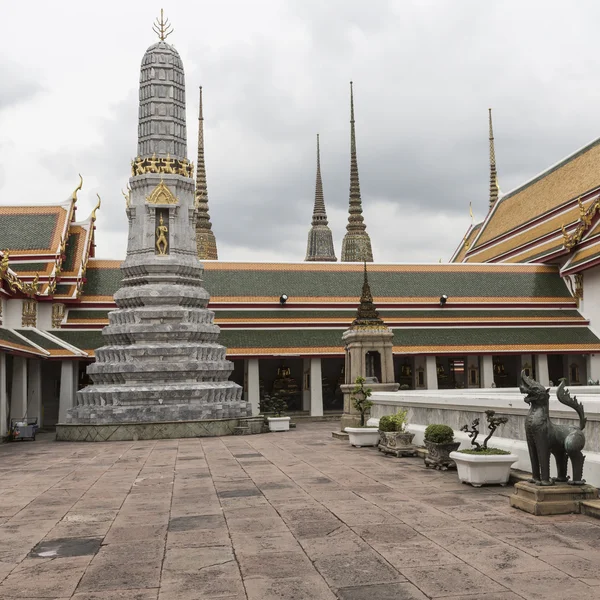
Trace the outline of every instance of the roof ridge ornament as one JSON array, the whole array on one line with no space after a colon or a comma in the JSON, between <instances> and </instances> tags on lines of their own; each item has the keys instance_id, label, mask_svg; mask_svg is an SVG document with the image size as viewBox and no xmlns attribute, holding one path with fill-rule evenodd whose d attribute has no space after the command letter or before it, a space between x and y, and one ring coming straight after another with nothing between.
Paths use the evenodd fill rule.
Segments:
<instances>
[{"instance_id":1,"label":"roof ridge ornament","mask_svg":"<svg viewBox=\"0 0 600 600\"><path fill-rule=\"evenodd\" d=\"M364 269L364 277L362 290L359 307L358 307L355 320L351 323L351 329L387 329L386 325L380 317L373 302L373 299L368 280L367 267L367 261L363 259Z\"/></svg>"},{"instance_id":2,"label":"roof ridge ornament","mask_svg":"<svg viewBox=\"0 0 600 600\"><path fill-rule=\"evenodd\" d=\"M78 174L80 179L79 183L73 192L71 198L73 202L77 202L77 193L82 189L83 185L83 179L81 175L82 174Z\"/></svg>"},{"instance_id":3,"label":"roof ridge ornament","mask_svg":"<svg viewBox=\"0 0 600 600\"><path fill-rule=\"evenodd\" d=\"M161 7L160 16L160 21L157 17L152 27L153 31L158 35L160 40L164 41L174 30L168 19L164 19L164 12Z\"/></svg>"}]
</instances>

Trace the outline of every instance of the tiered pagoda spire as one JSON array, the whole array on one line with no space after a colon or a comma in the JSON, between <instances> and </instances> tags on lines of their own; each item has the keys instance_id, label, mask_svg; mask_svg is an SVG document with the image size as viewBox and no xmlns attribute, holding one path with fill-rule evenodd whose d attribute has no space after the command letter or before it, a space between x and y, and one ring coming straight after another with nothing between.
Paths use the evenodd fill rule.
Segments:
<instances>
[{"instance_id":1,"label":"tiered pagoda spire","mask_svg":"<svg viewBox=\"0 0 600 600\"><path fill-rule=\"evenodd\" d=\"M357 161L355 127L353 93L352 81L350 82L351 100L351 154L350 177L349 210L349 215L346 233L343 240L342 247L341 262L357 262L362 261L373 262L373 258L370 238L367 232L362 213L362 207L359 178Z\"/></svg>"},{"instance_id":2,"label":"tiered pagoda spire","mask_svg":"<svg viewBox=\"0 0 600 600\"><path fill-rule=\"evenodd\" d=\"M352 322L351 329L360 328L384 328L386 327L379 315L373 302L373 299L368 280L367 268L366 261L364 261L364 278L361 297L355 320Z\"/></svg>"},{"instance_id":3,"label":"tiered pagoda spire","mask_svg":"<svg viewBox=\"0 0 600 600\"><path fill-rule=\"evenodd\" d=\"M198 140L198 151L196 177L195 202L197 210L196 233L197 252L199 260L217 260L218 258L216 239L213 231L208 208L208 199L204 147L203 117L202 94L202 86L199 87L199 117Z\"/></svg>"},{"instance_id":4,"label":"tiered pagoda spire","mask_svg":"<svg viewBox=\"0 0 600 600\"><path fill-rule=\"evenodd\" d=\"M490 164L490 188L489 209L493 208L499 197L499 190L497 174L495 152L492 119L492 109L489 107L489 142Z\"/></svg>"},{"instance_id":5,"label":"tiered pagoda spire","mask_svg":"<svg viewBox=\"0 0 600 600\"><path fill-rule=\"evenodd\" d=\"M332 233L328 225L327 216L325 206L320 164L320 153L319 134L317 134L317 165L316 176L315 197L312 221L312 225L308 235L307 250L305 261L326 261L333 262L337 260L335 254L333 242Z\"/></svg>"}]
</instances>

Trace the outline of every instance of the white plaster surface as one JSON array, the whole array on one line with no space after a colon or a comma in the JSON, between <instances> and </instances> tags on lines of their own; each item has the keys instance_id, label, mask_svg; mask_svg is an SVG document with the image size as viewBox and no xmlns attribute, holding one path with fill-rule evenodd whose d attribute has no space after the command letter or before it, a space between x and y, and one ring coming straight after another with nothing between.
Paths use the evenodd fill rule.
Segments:
<instances>
[{"instance_id":1,"label":"white plaster surface","mask_svg":"<svg viewBox=\"0 0 600 600\"><path fill-rule=\"evenodd\" d=\"M461 449L470 447L470 440L466 433L460 431L460 427L478 417L485 422L485 410L492 409L498 413L509 417L509 423L500 427L492 439L491 446L507 450L519 457L513 468L529 472L531 468L524 429L524 421L529 408L517 388L503 389L403 391L395 392L374 392L371 398L374 404L371 410L372 418L376 419L403 409L408 409L408 431L415 433L414 444L423 445L423 437L427 425L435 423L447 424L454 429L456 440L461 442ZM585 429L586 441L584 477L591 485L600 486L600 388L596 386L581 386L570 390L583 404L588 421ZM551 388L550 415L554 422L575 425L578 421L575 411L561 404L555 397L556 388ZM556 475L555 465L551 462L551 474Z\"/></svg>"}]
</instances>

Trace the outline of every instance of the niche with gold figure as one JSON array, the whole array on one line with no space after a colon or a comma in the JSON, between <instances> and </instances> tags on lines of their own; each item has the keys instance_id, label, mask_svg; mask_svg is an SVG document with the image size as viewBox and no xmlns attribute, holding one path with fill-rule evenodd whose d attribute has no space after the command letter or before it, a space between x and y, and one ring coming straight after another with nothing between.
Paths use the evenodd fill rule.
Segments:
<instances>
[{"instance_id":1,"label":"niche with gold figure","mask_svg":"<svg viewBox=\"0 0 600 600\"><path fill-rule=\"evenodd\" d=\"M155 246L155 252L159 255L167 255L169 252L169 230L168 226L169 220L169 213L168 209L159 208L161 209L156 209L156 217L155 224L156 222L155 239L156 239Z\"/></svg>"}]
</instances>

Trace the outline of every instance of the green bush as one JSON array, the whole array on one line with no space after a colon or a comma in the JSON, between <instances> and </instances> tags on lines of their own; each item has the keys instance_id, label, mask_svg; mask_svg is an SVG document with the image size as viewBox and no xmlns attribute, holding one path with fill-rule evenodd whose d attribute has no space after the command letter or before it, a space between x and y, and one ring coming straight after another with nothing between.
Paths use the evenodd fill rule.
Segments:
<instances>
[{"instance_id":1,"label":"green bush","mask_svg":"<svg viewBox=\"0 0 600 600\"><path fill-rule=\"evenodd\" d=\"M508 451L496 448L483 448L479 450L473 449L472 448L468 449L459 450L460 454L461 453L473 455L507 455L511 453Z\"/></svg>"},{"instance_id":2,"label":"green bush","mask_svg":"<svg viewBox=\"0 0 600 600\"><path fill-rule=\"evenodd\" d=\"M405 391L410 389L410 386L407 384L403 384L401 385L400 385L399 389Z\"/></svg>"},{"instance_id":3,"label":"green bush","mask_svg":"<svg viewBox=\"0 0 600 600\"><path fill-rule=\"evenodd\" d=\"M400 432L404 431L406 425L407 417L407 410L399 410L396 414L392 415L388 415L380 418L379 425L380 431L389 432Z\"/></svg>"},{"instance_id":4,"label":"green bush","mask_svg":"<svg viewBox=\"0 0 600 600\"><path fill-rule=\"evenodd\" d=\"M438 424L432 424L427 427L425 431L424 439L430 442L442 444L452 443L454 440L454 433L452 428L446 425Z\"/></svg>"}]
</instances>

